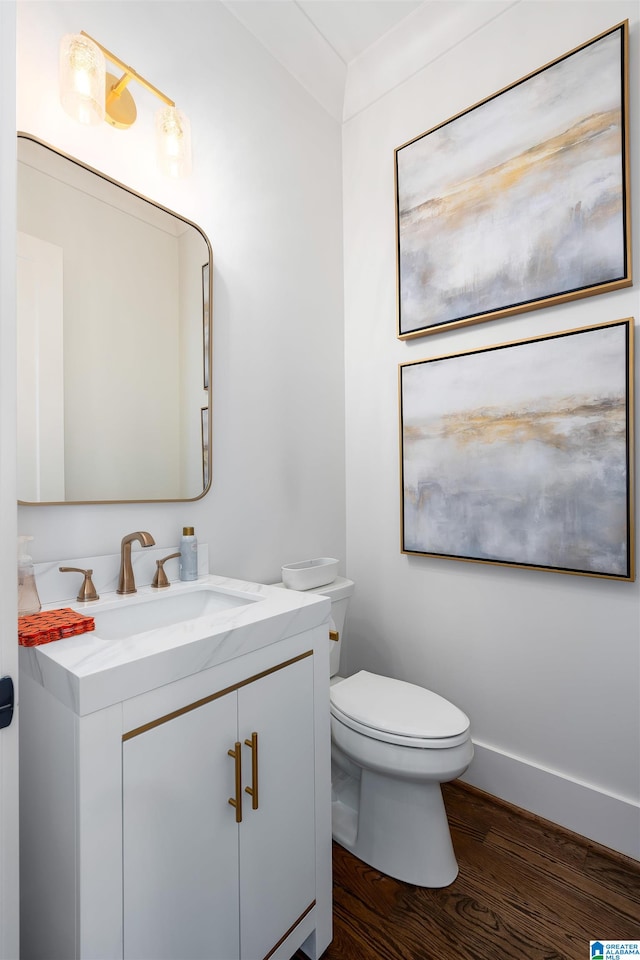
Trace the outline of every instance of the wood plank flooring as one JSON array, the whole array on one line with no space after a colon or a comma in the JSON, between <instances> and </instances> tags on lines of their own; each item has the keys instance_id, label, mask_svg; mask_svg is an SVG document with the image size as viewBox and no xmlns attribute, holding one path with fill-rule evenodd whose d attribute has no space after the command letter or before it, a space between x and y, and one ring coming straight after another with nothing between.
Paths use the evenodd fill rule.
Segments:
<instances>
[{"instance_id":1,"label":"wood plank flooring","mask_svg":"<svg viewBox=\"0 0 640 960\"><path fill-rule=\"evenodd\" d=\"M640 863L618 854L456 781L442 786L460 871L454 884L442 890L423 889L388 878L359 861L334 842L334 939L322 960L548 960L589 960L589 939L640 939Z\"/></svg>"}]
</instances>

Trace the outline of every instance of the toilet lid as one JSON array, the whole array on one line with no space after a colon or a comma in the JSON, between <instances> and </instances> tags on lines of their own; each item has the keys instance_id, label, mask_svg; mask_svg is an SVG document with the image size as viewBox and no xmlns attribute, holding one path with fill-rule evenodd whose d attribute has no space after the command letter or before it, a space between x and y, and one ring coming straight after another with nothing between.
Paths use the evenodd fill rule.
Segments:
<instances>
[{"instance_id":1,"label":"toilet lid","mask_svg":"<svg viewBox=\"0 0 640 960\"><path fill-rule=\"evenodd\" d=\"M361 671L330 688L331 704L346 717L375 730L382 731L400 736L428 739L452 738L466 732L470 725L469 718L458 708L442 697L426 689L410 683Z\"/></svg>"}]
</instances>

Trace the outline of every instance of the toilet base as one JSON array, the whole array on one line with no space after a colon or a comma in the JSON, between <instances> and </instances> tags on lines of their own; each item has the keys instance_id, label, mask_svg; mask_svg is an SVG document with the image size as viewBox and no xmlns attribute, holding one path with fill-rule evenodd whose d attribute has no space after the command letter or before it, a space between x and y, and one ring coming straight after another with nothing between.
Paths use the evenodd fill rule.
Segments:
<instances>
[{"instance_id":1,"label":"toilet base","mask_svg":"<svg viewBox=\"0 0 640 960\"><path fill-rule=\"evenodd\" d=\"M367 769L362 769L359 779L333 767L332 830L334 839L357 857L384 874L408 883L429 888L440 888L452 884L458 873L458 866L453 849L447 816L439 783L401 781Z\"/></svg>"}]
</instances>

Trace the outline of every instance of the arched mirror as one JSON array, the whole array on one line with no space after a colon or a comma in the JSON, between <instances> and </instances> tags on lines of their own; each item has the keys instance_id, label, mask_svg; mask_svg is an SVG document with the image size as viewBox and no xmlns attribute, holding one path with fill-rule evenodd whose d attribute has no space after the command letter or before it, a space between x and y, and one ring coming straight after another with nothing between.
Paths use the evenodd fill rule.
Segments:
<instances>
[{"instance_id":1,"label":"arched mirror","mask_svg":"<svg viewBox=\"0 0 640 960\"><path fill-rule=\"evenodd\" d=\"M28 504L193 500L203 496L210 484L212 259L209 241L199 227L28 135L18 135L18 498Z\"/></svg>"}]
</instances>

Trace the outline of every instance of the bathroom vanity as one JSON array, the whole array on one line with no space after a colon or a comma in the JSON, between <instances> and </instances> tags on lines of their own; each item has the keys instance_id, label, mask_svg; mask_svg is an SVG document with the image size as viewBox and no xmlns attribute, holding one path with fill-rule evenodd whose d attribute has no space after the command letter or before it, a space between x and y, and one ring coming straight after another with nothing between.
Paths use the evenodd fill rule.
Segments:
<instances>
[{"instance_id":1,"label":"bathroom vanity","mask_svg":"<svg viewBox=\"0 0 640 960\"><path fill-rule=\"evenodd\" d=\"M139 960L225 960L291 957L300 947L315 960L331 941L331 863L328 627L330 600L276 588L211 576L161 592L145 586L131 599L106 595L94 604L64 604L95 618L96 631L20 651L22 960L87 960L91 958Z\"/></svg>"}]
</instances>

